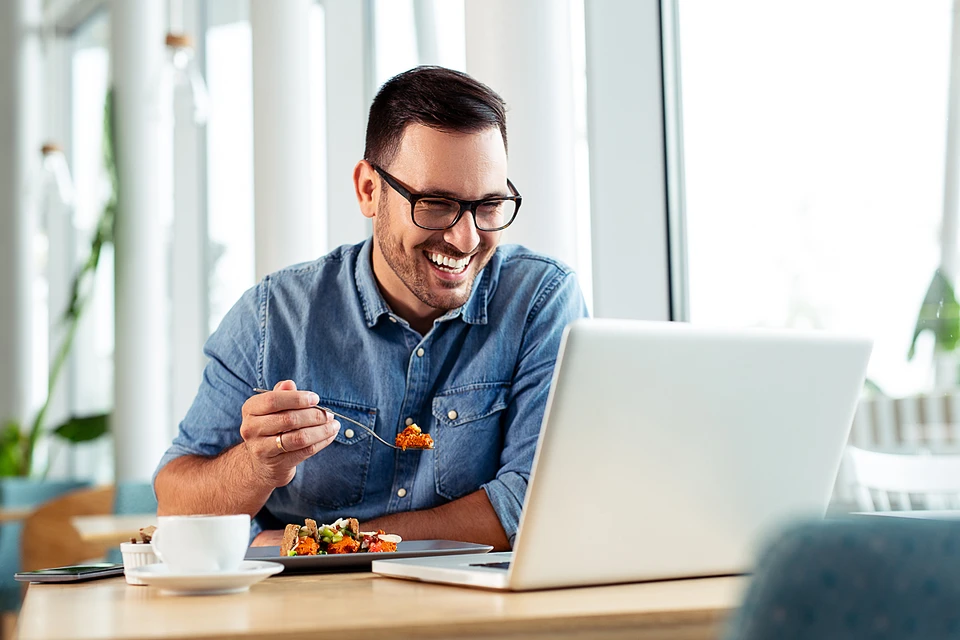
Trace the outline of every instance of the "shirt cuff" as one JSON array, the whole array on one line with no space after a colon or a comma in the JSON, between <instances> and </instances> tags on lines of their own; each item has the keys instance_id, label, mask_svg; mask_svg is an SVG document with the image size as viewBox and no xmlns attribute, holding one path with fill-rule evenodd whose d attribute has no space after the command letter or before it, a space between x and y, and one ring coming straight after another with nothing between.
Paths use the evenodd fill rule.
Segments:
<instances>
[{"instance_id":1,"label":"shirt cuff","mask_svg":"<svg viewBox=\"0 0 960 640\"><path fill-rule=\"evenodd\" d=\"M520 518L527 486L527 479L516 472L506 472L482 486L485 491L495 511L508 538L511 548L513 547L519 525Z\"/></svg>"}]
</instances>

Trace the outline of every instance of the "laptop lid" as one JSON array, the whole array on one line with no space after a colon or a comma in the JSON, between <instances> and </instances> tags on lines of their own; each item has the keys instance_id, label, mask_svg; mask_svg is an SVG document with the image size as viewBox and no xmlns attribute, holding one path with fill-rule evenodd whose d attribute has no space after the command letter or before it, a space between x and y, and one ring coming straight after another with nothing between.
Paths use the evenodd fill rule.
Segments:
<instances>
[{"instance_id":1,"label":"laptop lid","mask_svg":"<svg viewBox=\"0 0 960 640\"><path fill-rule=\"evenodd\" d=\"M529 589L747 572L760 538L795 516L824 515L863 383L872 341L817 332L761 329L710 329L684 323L589 319L576 321L565 329L507 580L510 589Z\"/></svg>"}]
</instances>

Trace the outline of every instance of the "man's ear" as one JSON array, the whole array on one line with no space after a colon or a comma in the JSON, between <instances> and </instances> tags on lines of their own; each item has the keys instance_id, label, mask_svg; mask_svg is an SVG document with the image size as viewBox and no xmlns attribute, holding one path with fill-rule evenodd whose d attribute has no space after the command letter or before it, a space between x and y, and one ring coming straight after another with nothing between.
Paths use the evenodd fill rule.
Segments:
<instances>
[{"instance_id":1,"label":"man's ear","mask_svg":"<svg viewBox=\"0 0 960 640\"><path fill-rule=\"evenodd\" d=\"M379 184L376 173L371 164L365 160L361 160L355 167L353 174L355 192L362 215L371 219L376 216L379 193Z\"/></svg>"}]
</instances>

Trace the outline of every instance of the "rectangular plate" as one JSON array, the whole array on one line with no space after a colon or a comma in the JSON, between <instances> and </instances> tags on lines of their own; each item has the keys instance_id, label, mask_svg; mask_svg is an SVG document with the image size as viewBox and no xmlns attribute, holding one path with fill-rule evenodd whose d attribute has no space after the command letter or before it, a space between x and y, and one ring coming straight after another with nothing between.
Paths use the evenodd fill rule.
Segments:
<instances>
[{"instance_id":1,"label":"rectangular plate","mask_svg":"<svg viewBox=\"0 0 960 640\"><path fill-rule=\"evenodd\" d=\"M389 559L445 555L468 554L480 554L489 552L493 547L488 545L446 540L414 540L399 542L397 552L337 554L310 556L279 556L279 546L249 547L246 556L246 560L267 560L283 564L286 571L325 571L369 569L373 559Z\"/></svg>"}]
</instances>

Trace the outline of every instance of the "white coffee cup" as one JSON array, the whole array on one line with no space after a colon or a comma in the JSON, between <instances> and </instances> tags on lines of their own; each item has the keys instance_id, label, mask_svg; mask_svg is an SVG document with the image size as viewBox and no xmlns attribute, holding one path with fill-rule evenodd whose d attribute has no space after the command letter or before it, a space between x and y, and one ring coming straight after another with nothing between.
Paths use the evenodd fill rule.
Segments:
<instances>
[{"instance_id":1,"label":"white coffee cup","mask_svg":"<svg viewBox=\"0 0 960 640\"><path fill-rule=\"evenodd\" d=\"M158 524L152 538L152 546L159 559L175 573L198 573L229 572L238 570L248 548L250 529L250 516L246 514L231 515L158 516Z\"/></svg>"}]
</instances>

